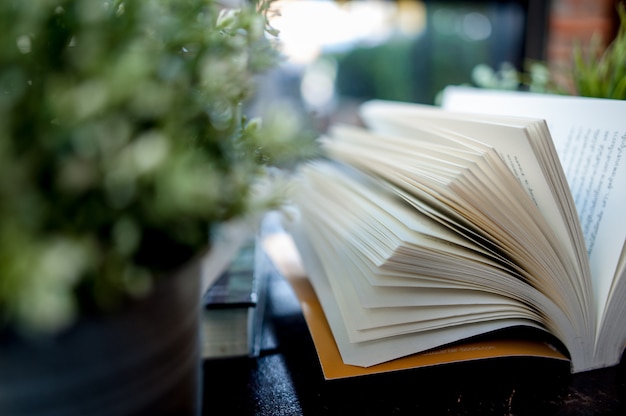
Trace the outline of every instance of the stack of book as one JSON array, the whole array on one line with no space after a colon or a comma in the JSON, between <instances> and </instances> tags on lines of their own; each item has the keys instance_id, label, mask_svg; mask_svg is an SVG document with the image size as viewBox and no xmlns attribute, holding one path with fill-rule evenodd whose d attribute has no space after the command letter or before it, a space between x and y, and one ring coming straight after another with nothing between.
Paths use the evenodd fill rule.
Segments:
<instances>
[{"instance_id":1,"label":"stack of book","mask_svg":"<svg viewBox=\"0 0 626 416\"><path fill-rule=\"evenodd\" d=\"M203 301L204 307L202 321L203 342L202 348L203 358L207 359L237 357L255 357L260 354L262 336L263 318L265 306L267 273L269 260L254 237L244 242L232 260L221 273L204 294Z\"/></svg>"}]
</instances>

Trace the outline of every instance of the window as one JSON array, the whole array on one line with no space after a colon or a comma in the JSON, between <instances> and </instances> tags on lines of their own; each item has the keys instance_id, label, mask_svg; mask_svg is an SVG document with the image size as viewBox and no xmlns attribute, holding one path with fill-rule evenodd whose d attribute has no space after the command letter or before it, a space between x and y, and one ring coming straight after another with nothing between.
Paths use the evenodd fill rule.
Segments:
<instances>
[{"instance_id":1,"label":"window","mask_svg":"<svg viewBox=\"0 0 626 416\"><path fill-rule=\"evenodd\" d=\"M527 26L529 7L527 1L344 1L340 2L324 1L281 0L274 5L281 11L270 22L281 32L280 38L285 59L278 75L274 75L273 91L283 97L287 97L304 110L322 120L328 120L349 112L362 101L375 98L426 103L434 103L437 95L446 85L470 83L473 69L481 63L496 68L507 62L520 69L528 53Z\"/></svg>"}]
</instances>

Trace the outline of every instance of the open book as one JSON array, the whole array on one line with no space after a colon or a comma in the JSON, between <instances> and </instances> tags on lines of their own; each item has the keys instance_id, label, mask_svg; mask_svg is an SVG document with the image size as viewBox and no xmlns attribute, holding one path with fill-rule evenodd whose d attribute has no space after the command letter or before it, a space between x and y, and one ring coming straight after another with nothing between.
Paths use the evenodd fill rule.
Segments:
<instances>
[{"instance_id":1,"label":"open book","mask_svg":"<svg viewBox=\"0 0 626 416\"><path fill-rule=\"evenodd\" d=\"M373 101L363 105L360 113L367 127L335 126L321 139L328 158L305 165L292 194L299 215L290 227L307 274L327 320L343 362L352 366L369 367L504 328L523 326L546 331L561 341L567 350L573 373L618 364L626 343L626 292L624 243L626 235L626 164L623 153L626 145L626 102L451 88L445 91L444 109L413 104Z\"/></svg>"}]
</instances>

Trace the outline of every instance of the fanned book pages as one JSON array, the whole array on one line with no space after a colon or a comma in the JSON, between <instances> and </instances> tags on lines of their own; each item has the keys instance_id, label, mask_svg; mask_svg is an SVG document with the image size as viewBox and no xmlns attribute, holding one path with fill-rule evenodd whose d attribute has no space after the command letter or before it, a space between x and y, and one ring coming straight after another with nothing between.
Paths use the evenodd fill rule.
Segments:
<instances>
[{"instance_id":1,"label":"fanned book pages","mask_svg":"<svg viewBox=\"0 0 626 416\"><path fill-rule=\"evenodd\" d=\"M626 164L622 155L626 145L626 102L606 100L454 88L445 91L444 108L376 100L362 105L361 115L367 127L335 126L321 140L327 157L304 165L293 189L293 200L299 215L289 225L309 279L322 308L343 363L360 367L374 366L487 333L514 327L531 327L550 334L564 345L574 373L618 364L626 343L626 292L624 247L626 232Z\"/></svg>"}]
</instances>

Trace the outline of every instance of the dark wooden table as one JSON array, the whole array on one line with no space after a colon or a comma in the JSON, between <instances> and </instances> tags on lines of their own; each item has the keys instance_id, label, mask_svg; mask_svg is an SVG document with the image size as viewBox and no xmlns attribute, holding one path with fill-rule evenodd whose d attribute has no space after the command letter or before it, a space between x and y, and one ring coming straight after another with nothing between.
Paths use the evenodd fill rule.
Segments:
<instances>
[{"instance_id":1,"label":"dark wooden table","mask_svg":"<svg viewBox=\"0 0 626 416\"><path fill-rule=\"evenodd\" d=\"M204 415L478 415L626 415L626 365L570 376L568 364L540 359L522 358L498 359L441 366L349 379L326 381L322 374L313 344L297 301L287 282L278 275L270 277L263 353L258 359L247 358L209 361L204 363Z\"/></svg>"}]
</instances>

